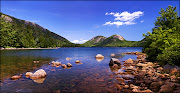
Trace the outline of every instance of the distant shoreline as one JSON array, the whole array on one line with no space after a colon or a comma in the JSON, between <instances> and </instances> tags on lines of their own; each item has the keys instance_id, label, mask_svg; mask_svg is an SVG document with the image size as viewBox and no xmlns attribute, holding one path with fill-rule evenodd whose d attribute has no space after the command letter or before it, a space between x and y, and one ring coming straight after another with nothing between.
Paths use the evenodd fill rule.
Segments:
<instances>
[{"instance_id":1,"label":"distant shoreline","mask_svg":"<svg viewBox=\"0 0 180 93\"><path fill-rule=\"evenodd\" d=\"M55 48L0 48L0 50L24 50L37 49L57 49L61 47L57 47Z\"/></svg>"},{"instance_id":2,"label":"distant shoreline","mask_svg":"<svg viewBox=\"0 0 180 93\"><path fill-rule=\"evenodd\" d=\"M28 50L41 49L53 49L66 48L73 48L71 47L57 47L55 48L0 48L0 50ZM72 47L75 48L83 48L81 47ZM82 47L85 48L91 48L89 47ZM116 47L112 47L110 48L114 48ZM103 46L102 48L104 48ZM125 46L124 48L126 48Z\"/></svg>"}]
</instances>

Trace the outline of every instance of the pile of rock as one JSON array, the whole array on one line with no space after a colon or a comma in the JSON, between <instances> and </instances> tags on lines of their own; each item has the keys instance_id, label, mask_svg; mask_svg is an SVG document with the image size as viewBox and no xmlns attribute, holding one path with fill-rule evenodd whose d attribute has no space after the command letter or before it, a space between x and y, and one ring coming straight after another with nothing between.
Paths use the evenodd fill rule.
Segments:
<instances>
[{"instance_id":1,"label":"pile of rock","mask_svg":"<svg viewBox=\"0 0 180 93\"><path fill-rule=\"evenodd\" d=\"M122 83L119 83L119 86L122 86L121 91L124 92L146 92L144 93L151 92L156 92L165 93L163 92L170 93L180 93L180 77L176 77L175 75L164 73L164 68L160 67L160 65L156 63L148 62L146 60L146 54L135 52L131 53L129 52L124 54L133 54L137 55L137 60L127 59L129 60L123 61L125 63L122 65L126 66L126 68L122 67L126 70L124 71L126 72L116 73L121 75L125 74L132 75L135 77L131 79L132 81L131 83L125 84L123 79L127 79L126 76L125 78L123 77L120 80L123 81ZM119 59L112 58L109 64L110 66L114 66L117 62L118 64L121 63L117 60ZM171 73L179 73L178 67L176 67L176 70L171 70ZM169 68L171 67L167 67L165 68ZM119 81L119 78L117 80ZM128 77L128 81L129 79Z\"/></svg>"},{"instance_id":2,"label":"pile of rock","mask_svg":"<svg viewBox=\"0 0 180 93\"><path fill-rule=\"evenodd\" d=\"M53 61L50 63L48 64L51 65L53 67L57 67L62 66L63 69L64 67L64 69L68 67L70 67L68 68L72 67L72 64L71 63L67 63L67 65L65 64L61 64L61 62L59 62L55 61L57 62Z\"/></svg>"}]
</instances>

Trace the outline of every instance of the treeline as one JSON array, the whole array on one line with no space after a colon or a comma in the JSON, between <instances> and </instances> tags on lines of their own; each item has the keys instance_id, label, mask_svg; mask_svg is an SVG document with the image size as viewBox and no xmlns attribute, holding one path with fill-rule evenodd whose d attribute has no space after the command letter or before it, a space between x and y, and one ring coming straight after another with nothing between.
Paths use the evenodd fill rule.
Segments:
<instances>
[{"instance_id":1,"label":"treeline","mask_svg":"<svg viewBox=\"0 0 180 93\"><path fill-rule=\"evenodd\" d=\"M159 13L160 15L155 22L155 26L152 30L152 34L151 32L148 32L146 35L144 34L146 42L146 43L143 50L145 52L148 54L148 59L153 61L157 61L161 63L162 64L166 64L179 65L180 67L180 19L178 15L178 11L177 11L176 7L168 6L169 7L164 10L163 8Z\"/></svg>"},{"instance_id":2,"label":"treeline","mask_svg":"<svg viewBox=\"0 0 180 93\"><path fill-rule=\"evenodd\" d=\"M0 19L1 23L0 24L1 25L0 30L0 46L5 48L10 47L23 48L21 47L28 48L35 48L39 47L43 48L52 47L74 47L79 46L78 44L74 44L70 42L66 39L38 25L34 23L22 20L17 19L13 17L6 15L2 13L0 15L1 18Z\"/></svg>"}]
</instances>

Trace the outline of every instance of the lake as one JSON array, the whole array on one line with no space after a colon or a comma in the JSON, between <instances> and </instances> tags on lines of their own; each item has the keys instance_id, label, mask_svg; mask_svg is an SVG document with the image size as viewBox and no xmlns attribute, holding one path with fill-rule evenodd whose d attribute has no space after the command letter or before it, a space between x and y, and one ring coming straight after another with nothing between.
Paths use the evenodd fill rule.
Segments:
<instances>
[{"instance_id":1,"label":"lake","mask_svg":"<svg viewBox=\"0 0 180 93\"><path fill-rule=\"evenodd\" d=\"M132 59L136 59L136 55L120 55L120 53L125 52L134 52L136 51L141 52L143 48L139 47L79 47L77 48L70 48L48 49L26 50L1 50L1 92L57 92L108 92L112 91L117 93L119 91L113 86L120 81L117 80L118 77L134 77L131 75L123 75L125 76L115 74L117 71L112 70L109 66L109 63L111 58L111 52L118 55L114 57L122 61L126 60L130 58ZM28 71L34 72L39 69L44 69L47 74L46 78L43 78L39 80L34 80L25 77L25 73ZM60 66L61 67L52 67L48 64L53 61L58 61L64 64L71 63L74 67L64 69ZM11 80L10 77L16 74L22 74L22 78L18 80ZM98 54L101 54L106 57L102 60L96 60L95 56ZM76 64L75 61L80 59L82 64ZM66 60L67 57L73 58L70 60ZM118 71L123 72L124 70L120 68ZM39 63L35 63L32 61L39 61ZM126 84L130 80L125 80Z\"/></svg>"}]
</instances>

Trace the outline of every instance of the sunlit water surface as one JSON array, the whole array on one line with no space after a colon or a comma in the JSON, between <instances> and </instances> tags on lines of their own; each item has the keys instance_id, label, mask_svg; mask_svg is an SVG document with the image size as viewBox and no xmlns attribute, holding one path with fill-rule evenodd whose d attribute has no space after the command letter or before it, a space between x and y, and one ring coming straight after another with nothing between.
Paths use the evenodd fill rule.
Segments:
<instances>
[{"instance_id":1,"label":"sunlit water surface","mask_svg":"<svg viewBox=\"0 0 180 93\"><path fill-rule=\"evenodd\" d=\"M89 48L68 48L50 49L28 50L1 50L1 92L104 92L102 93L112 90L115 92L114 84L118 82L116 77L128 77L133 78L133 75L114 75L117 72L110 69L109 64L111 58L113 58L109 55L112 53L119 54L123 52L134 52L136 51L141 52L142 48L140 47L93 47ZM43 69L45 70L47 74L46 78L34 81L32 79L28 78L25 77L25 72L30 71L34 72L39 69ZM64 69L60 66L61 67L52 67L47 64L51 62L52 61L59 61L64 64L70 63L74 66L72 68L68 68ZM129 58L133 59L137 59L135 55L119 55L114 57L118 58L121 61L126 60ZM23 77L18 80L12 80L9 78L13 75L17 74L21 74L22 72L22 76ZM102 60L96 60L95 56L98 54L102 54L106 57ZM80 59L83 64L76 64L75 61ZM33 61L38 59L39 63L34 63ZM73 58L70 60L66 60L67 57ZM123 69L119 69L118 72L124 71ZM113 75L113 77L110 77L110 75Z\"/></svg>"}]
</instances>

